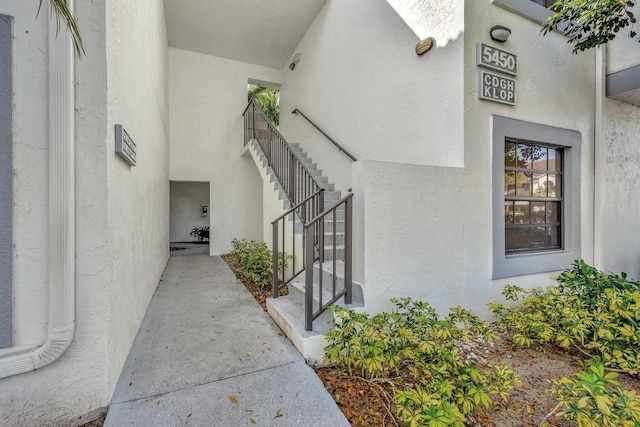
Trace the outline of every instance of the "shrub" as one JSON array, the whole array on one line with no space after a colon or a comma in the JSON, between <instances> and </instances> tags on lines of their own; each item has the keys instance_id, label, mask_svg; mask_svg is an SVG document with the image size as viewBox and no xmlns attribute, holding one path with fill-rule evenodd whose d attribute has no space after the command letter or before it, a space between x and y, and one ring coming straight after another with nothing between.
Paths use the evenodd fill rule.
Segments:
<instances>
[{"instance_id":1,"label":"shrub","mask_svg":"<svg viewBox=\"0 0 640 427\"><path fill-rule=\"evenodd\" d=\"M600 362L607 368L634 374L640 373L640 358L638 354L640 346L640 284L629 280L624 273L620 276L601 272L581 261L575 261L572 269L564 272L557 278L558 286L553 286L544 290L539 288L529 290L507 285L502 292L507 300L519 303L515 308L494 302L489 305L498 323L513 333L514 344L544 350L545 345L554 344L563 348L575 348L587 357Z\"/></svg>"},{"instance_id":2,"label":"shrub","mask_svg":"<svg viewBox=\"0 0 640 427\"><path fill-rule=\"evenodd\" d=\"M232 253L239 257L240 265L238 272L240 278L250 281L254 285L259 288L263 288L271 283L272 279L272 252L267 246L265 242L261 242L234 239L232 240ZM283 270L287 268L289 261L293 258L285 253L284 260L281 252L279 252L279 269Z\"/></svg>"},{"instance_id":3,"label":"shrub","mask_svg":"<svg viewBox=\"0 0 640 427\"><path fill-rule=\"evenodd\" d=\"M199 242L202 242L206 240L209 240L209 233L210 227L208 226L204 226L200 227L194 226L189 234L193 237L197 238Z\"/></svg>"},{"instance_id":4,"label":"shrub","mask_svg":"<svg viewBox=\"0 0 640 427\"><path fill-rule=\"evenodd\" d=\"M589 362L586 369L575 374L575 378L563 378L559 380L554 380L551 391L558 399L559 403L555 410L561 409L557 416L577 422L579 427L602 426L617 426L632 427L640 425L640 398L634 390L622 390L620 384L614 379L619 375L613 372L605 373L605 367L600 363L593 363ZM542 422L541 426L548 426L549 423ZM552 416L553 412L547 416Z\"/></svg>"},{"instance_id":5,"label":"shrub","mask_svg":"<svg viewBox=\"0 0 640 427\"><path fill-rule=\"evenodd\" d=\"M439 319L435 310L426 303L405 298L399 300L391 299L395 306L391 313L383 312L372 317L346 308L334 307L337 318L335 324L327 335L328 344L325 349L328 362L341 365L351 374L356 373L368 380L391 383L398 418L412 426L426 425L435 426L463 426L465 416L475 411L482 411L490 407L495 395L507 401L508 393L519 381L511 370L503 365L493 365L483 369L470 362L463 360L458 349L459 341L479 337L486 339L497 338L489 324L482 321L469 311L456 307L445 319Z\"/></svg>"}]
</instances>

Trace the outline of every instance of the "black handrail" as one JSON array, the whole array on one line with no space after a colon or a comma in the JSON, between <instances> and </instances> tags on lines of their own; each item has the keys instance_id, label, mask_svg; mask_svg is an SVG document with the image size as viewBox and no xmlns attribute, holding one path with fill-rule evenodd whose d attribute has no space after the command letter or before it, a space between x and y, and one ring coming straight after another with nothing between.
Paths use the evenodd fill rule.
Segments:
<instances>
[{"instance_id":1,"label":"black handrail","mask_svg":"<svg viewBox=\"0 0 640 427\"><path fill-rule=\"evenodd\" d=\"M304 118L317 130L327 139L337 147L339 151L343 152L346 155L353 161L357 161L357 158L348 151L329 136L311 120L303 113L297 108L292 111L292 114L300 115Z\"/></svg>"}]
</instances>

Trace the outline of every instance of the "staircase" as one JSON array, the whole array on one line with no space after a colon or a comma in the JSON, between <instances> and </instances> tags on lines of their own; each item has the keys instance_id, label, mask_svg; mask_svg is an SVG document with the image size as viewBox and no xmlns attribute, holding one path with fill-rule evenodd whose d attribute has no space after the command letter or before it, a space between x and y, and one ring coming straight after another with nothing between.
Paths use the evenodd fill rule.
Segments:
<instances>
[{"instance_id":1,"label":"staircase","mask_svg":"<svg viewBox=\"0 0 640 427\"><path fill-rule=\"evenodd\" d=\"M352 282L351 275L351 226L352 194L342 197L304 150L297 143L289 145L252 100L244 113L245 121L245 145L261 171L262 178L271 181L279 199L284 199L282 207L287 210L273 221L273 266L274 298L267 300L268 312L309 363L316 364L322 363L326 343L324 337L334 320L333 314L325 309L332 304L363 305L361 286ZM278 268L280 260L277 255L283 251L294 257L293 265L284 271ZM289 292L288 296L279 296L279 290L287 285Z\"/></svg>"}]
</instances>

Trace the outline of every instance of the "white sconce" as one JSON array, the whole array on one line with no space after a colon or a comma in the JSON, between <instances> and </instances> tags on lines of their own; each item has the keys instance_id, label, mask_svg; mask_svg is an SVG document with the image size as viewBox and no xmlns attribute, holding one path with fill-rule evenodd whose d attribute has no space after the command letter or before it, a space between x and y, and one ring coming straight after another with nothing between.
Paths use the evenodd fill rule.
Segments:
<instances>
[{"instance_id":1,"label":"white sconce","mask_svg":"<svg viewBox=\"0 0 640 427\"><path fill-rule=\"evenodd\" d=\"M300 53L296 53L293 58L292 62L289 65L290 70L294 70L294 69L299 62L301 58L301 54Z\"/></svg>"},{"instance_id":2,"label":"white sconce","mask_svg":"<svg viewBox=\"0 0 640 427\"><path fill-rule=\"evenodd\" d=\"M490 35L491 39L497 42L502 43L506 42L509 37L512 31L507 27L499 25L494 25L490 30Z\"/></svg>"}]
</instances>

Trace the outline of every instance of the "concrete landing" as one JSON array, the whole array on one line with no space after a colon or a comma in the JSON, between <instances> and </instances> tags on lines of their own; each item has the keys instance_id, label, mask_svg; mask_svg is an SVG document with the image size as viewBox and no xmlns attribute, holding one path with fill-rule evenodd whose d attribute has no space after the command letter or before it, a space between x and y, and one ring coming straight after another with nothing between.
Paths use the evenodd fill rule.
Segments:
<instances>
[{"instance_id":1,"label":"concrete landing","mask_svg":"<svg viewBox=\"0 0 640 427\"><path fill-rule=\"evenodd\" d=\"M171 257L148 309L114 393L105 426L281 426L350 426L314 372L245 288L236 278L221 258L199 255Z\"/></svg>"}]
</instances>

